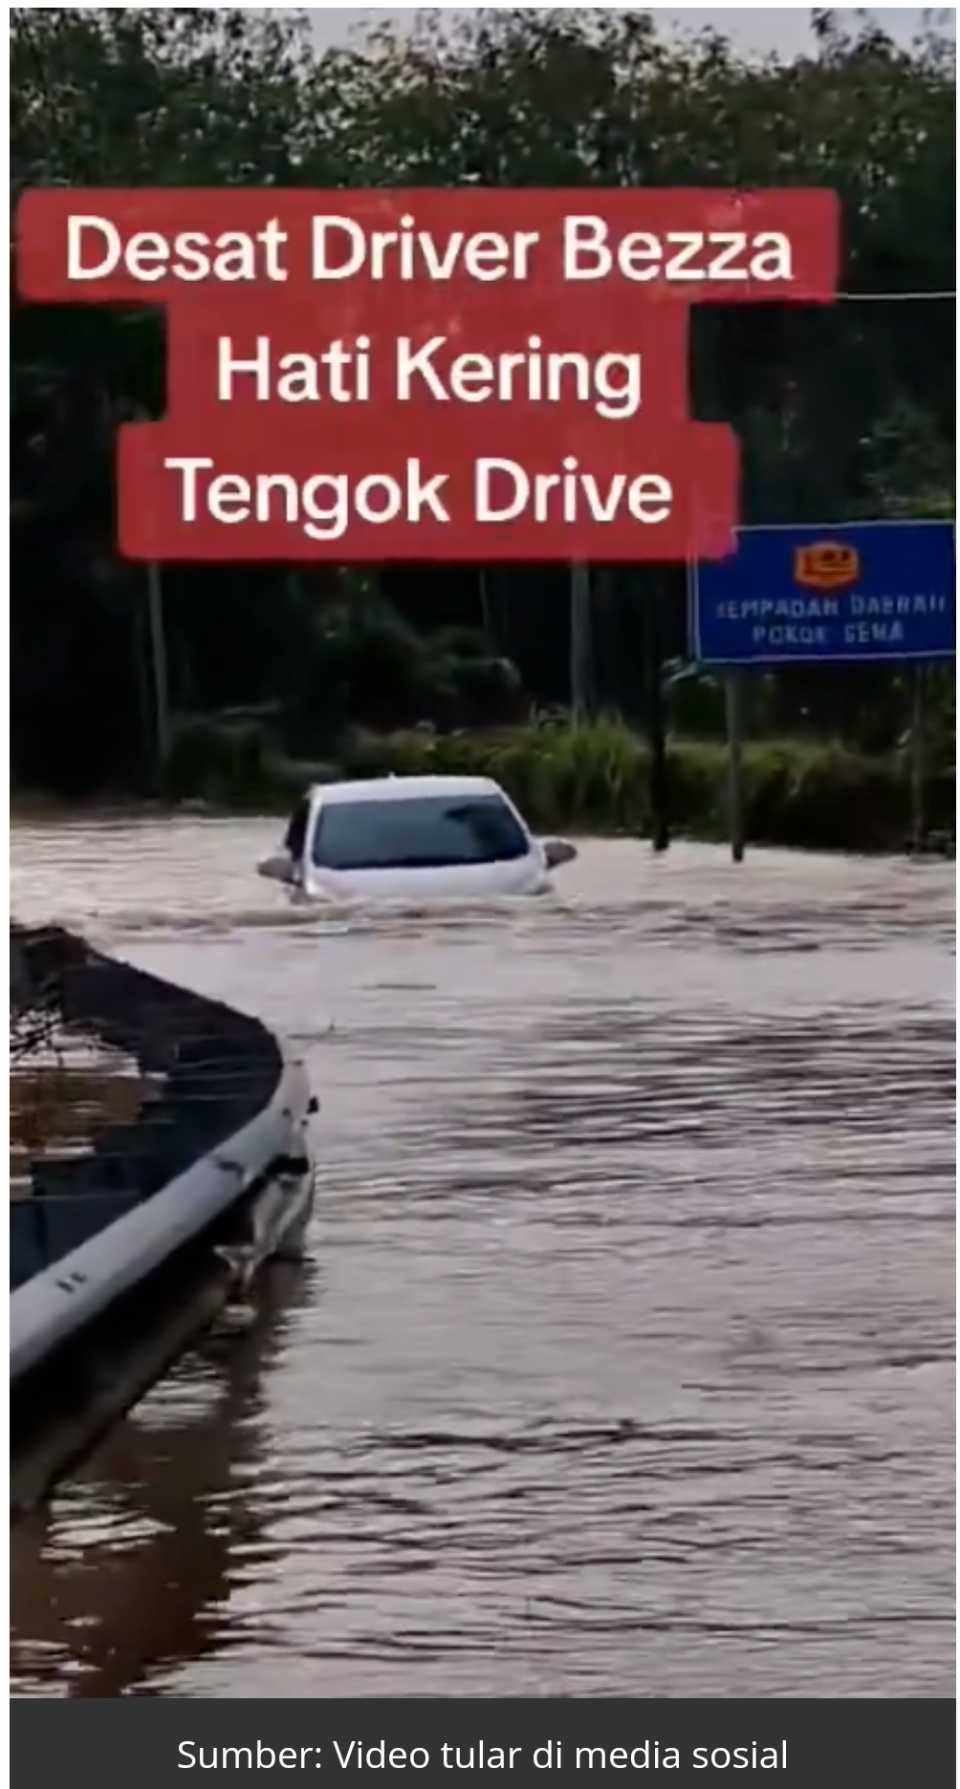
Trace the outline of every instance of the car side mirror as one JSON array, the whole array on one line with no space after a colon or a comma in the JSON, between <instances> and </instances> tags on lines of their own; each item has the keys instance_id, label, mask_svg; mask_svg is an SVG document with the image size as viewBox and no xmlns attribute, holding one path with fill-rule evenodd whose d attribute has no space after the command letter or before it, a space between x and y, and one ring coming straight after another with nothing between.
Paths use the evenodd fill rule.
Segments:
<instances>
[{"instance_id":1,"label":"car side mirror","mask_svg":"<svg viewBox=\"0 0 960 1789\"><path fill-rule=\"evenodd\" d=\"M297 879L296 867L289 855L285 854L276 854L261 861L257 866L259 875L265 878L281 882L290 885L296 883Z\"/></svg>"},{"instance_id":2,"label":"car side mirror","mask_svg":"<svg viewBox=\"0 0 960 1789\"><path fill-rule=\"evenodd\" d=\"M547 867L551 869L571 861L577 857L577 848L569 842L561 839L549 839L542 841Z\"/></svg>"}]
</instances>

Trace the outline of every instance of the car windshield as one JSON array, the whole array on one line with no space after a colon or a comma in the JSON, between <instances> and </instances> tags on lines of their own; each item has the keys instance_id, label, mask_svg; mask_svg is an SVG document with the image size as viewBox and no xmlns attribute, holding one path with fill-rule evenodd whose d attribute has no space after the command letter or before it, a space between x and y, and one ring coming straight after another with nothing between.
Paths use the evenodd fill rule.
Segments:
<instances>
[{"instance_id":1,"label":"car windshield","mask_svg":"<svg viewBox=\"0 0 960 1789\"><path fill-rule=\"evenodd\" d=\"M513 860L526 855L529 847L524 831L500 795L419 797L334 803L322 808L313 838L312 857L317 866L337 870L447 867Z\"/></svg>"}]
</instances>

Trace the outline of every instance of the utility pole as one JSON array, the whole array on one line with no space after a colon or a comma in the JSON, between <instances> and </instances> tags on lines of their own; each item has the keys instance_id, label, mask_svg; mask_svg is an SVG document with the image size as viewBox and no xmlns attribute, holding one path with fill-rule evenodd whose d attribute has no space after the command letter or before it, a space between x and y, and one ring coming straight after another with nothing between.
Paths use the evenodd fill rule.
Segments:
<instances>
[{"instance_id":1,"label":"utility pole","mask_svg":"<svg viewBox=\"0 0 960 1789\"><path fill-rule=\"evenodd\" d=\"M647 730L650 755L649 793L652 845L657 853L666 851L670 843L668 774L667 770L665 714L662 667L663 652L662 648L661 607L663 600L663 574L655 571L645 607L646 673L646 696Z\"/></svg>"},{"instance_id":2,"label":"utility pole","mask_svg":"<svg viewBox=\"0 0 960 1789\"><path fill-rule=\"evenodd\" d=\"M158 784L167 763L170 746L170 714L168 668L160 568L158 562L150 561L147 565L147 607L154 708L154 771ZM149 421L149 413L142 405L138 405L134 414L139 422Z\"/></svg>"},{"instance_id":3,"label":"utility pole","mask_svg":"<svg viewBox=\"0 0 960 1789\"><path fill-rule=\"evenodd\" d=\"M570 695L572 718L575 725L580 725L591 716L593 702L593 671L589 565L575 562L571 568L570 597Z\"/></svg>"},{"instance_id":4,"label":"utility pole","mask_svg":"<svg viewBox=\"0 0 960 1789\"><path fill-rule=\"evenodd\" d=\"M155 773L159 782L166 765L170 747L170 725L167 659L160 572L159 565L152 560L147 566L147 593L151 664L153 685L155 731L154 735Z\"/></svg>"},{"instance_id":5,"label":"utility pole","mask_svg":"<svg viewBox=\"0 0 960 1789\"><path fill-rule=\"evenodd\" d=\"M497 632L494 624L490 593L490 581L488 569L480 568L478 576L482 632L488 649L492 651L498 650Z\"/></svg>"}]
</instances>

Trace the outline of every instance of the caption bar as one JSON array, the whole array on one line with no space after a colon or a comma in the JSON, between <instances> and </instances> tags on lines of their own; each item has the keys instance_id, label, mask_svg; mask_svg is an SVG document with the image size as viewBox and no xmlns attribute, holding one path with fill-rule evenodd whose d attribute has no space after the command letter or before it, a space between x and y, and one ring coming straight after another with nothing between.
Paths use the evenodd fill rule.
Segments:
<instances>
[{"instance_id":1,"label":"caption bar","mask_svg":"<svg viewBox=\"0 0 960 1789\"><path fill-rule=\"evenodd\" d=\"M448 1789L455 1783L475 1789L603 1789L611 1784L690 1786L763 1783L798 1789L850 1789L852 1783L894 1789L921 1779L927 1789L954 1789L954 1704L945 1700L750 1700L370 1700L215 1701L148 1698L109 1701L15 1702L12 1709L14 1781L23 1789L59 1781L86 1755L103 1789L123 1789L133 1779L140 1789L185 1789L194 1784L334 1782L350 1789L378 1783L382 1789Z\"/></svg>"},{"instance_id":2,"label":"caption bar","mask_svg":"<svg viewBox=\"0 0 960 1789\"><path fill-rule=\"evenodd\" d=\"M669 190L323 192L230 190L30 191L18 211L18 281L26 300L163 305L168 318L167 416L120 430L120 550L134 559L681 559L730 553L738 517L739 453L732 430L689 417L689 309L699 303L829 303L837 280L838 204L832 192Z\"/></svg>"}]
</instances>

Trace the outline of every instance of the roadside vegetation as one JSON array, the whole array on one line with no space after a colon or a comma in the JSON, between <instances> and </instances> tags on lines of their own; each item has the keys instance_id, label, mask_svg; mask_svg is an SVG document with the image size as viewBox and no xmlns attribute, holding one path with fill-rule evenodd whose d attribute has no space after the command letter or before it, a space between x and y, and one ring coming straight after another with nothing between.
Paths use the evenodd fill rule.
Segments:
<instances>
[{"instance_id":1,"label":"roadside vegetation","mask_svg":"<svg viewBox=\"0 0 960 1789\"><path fill-rule=\"evenodd\" d=\"M891 302L697 308L691 332L691 412L733 426L743 449L742 519L752 523L952 516L954 487L955 73L952 37L927 13L908 47L886 36L880 15L814 11L808 50L789 59L746 57L717 31L668 36L649 12L510 8L467 15L428 9L416 28L380 26L348 47L320 52L305 18L288 10L26 7L12 10L12 201L28 186L618 186L815 186L836 189L843 203L846 292L895 295ZM34 306L13 300L11 751L14 789L51 792L67 804L105 797L200 799L233 808L283 804L311 773L472 767L497 775L539 826L642 831L647 821L647 750L657 675L667 692L673 826L709 838L724 827L723 690L689 668L683 568L592 567L588 628L571 627L570 569L562 566L290 567L281 565L165 566L160 571L172 752L162 764L146 569L122 560L115 547L113 472L117 426L164 408L164 317L151 307ZM911 688L901 666L806 666L748 680L745 755L749 836L791 844L899 849L906 831ZM953 829L953 674L938 670L927 680L930 826Z\"/></svg>"},{"instance_id":2,"label":"roadside vegetation","mask_svg":"<svg viewBox=\"0 0 960 1789\"><path fill-rule=\"evenodd\" d=\"M438 735L425 728L382 734L353 730L341 739L338 750L322 760L293 760L254 722L219 723L201 720L179 729L164 791L171 801L199 800L213 809L257 812L286 809L310 782L347 777L439 773L492 776L512 795L534 829L580 833L645 835L649 829L649 751L643 739L619 719L601 719L578 727L557 718L546 723ZM744 791L747 834L753 842L810 848L878 851L902 849L910 831L910 768L906 749L870 755L827 741L770 740L747 742L744 751ZM672 738L667 747L670 822L680 835L707 840L724 838L727 824L727 756L722 741ZM944 844L953 836L953 770L933 763L927 776L926 798L930 832Z\"/></svg>"}]
</instances>

